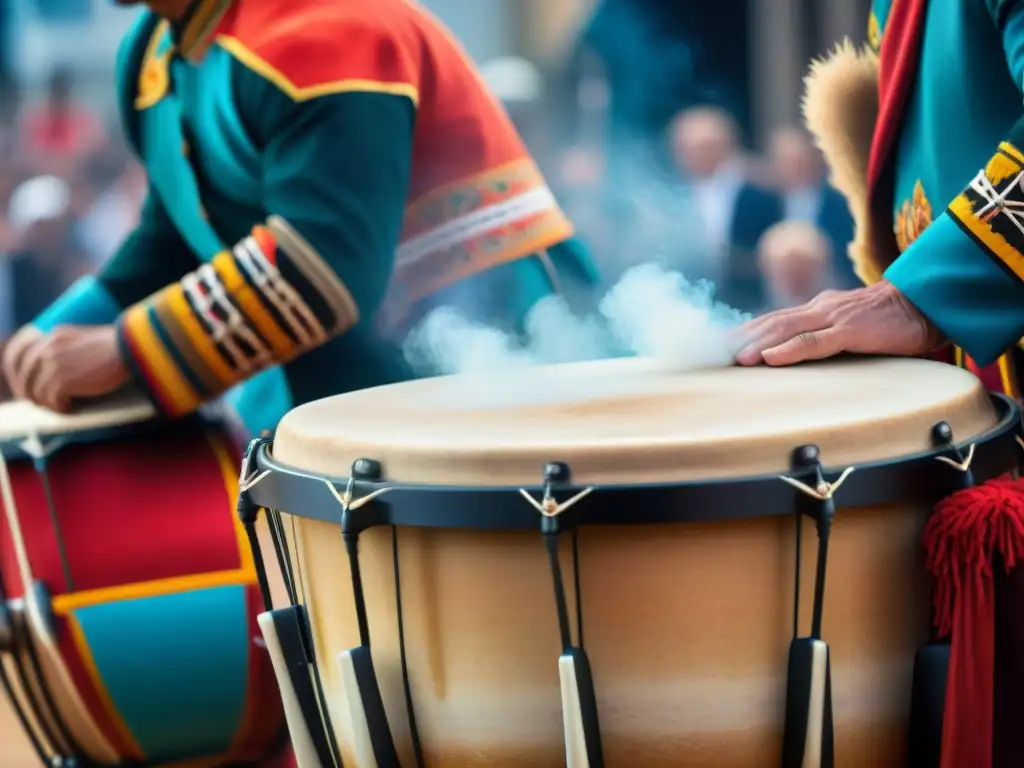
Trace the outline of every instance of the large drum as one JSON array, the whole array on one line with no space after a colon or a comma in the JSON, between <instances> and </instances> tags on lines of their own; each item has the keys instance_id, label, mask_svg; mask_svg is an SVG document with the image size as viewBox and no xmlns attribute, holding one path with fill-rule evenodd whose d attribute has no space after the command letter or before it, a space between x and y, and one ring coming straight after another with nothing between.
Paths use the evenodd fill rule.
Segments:
<instances>
[{"instance_id":1,"label":"large drum","mask_svg":"<svg viewBox=\"0 0 1024 768\"><path fill-rule=\"evenodd\" d=\"M0 573L0 656L7 701L0 713L0 764L13 768L55 765L217 765L261 759L282 747L283 715L270 661L255 621L262 606L251 552L235 513L238 457L233 443L219 427L196 420L170 425L155 421L150 405L129 396L98 404L73 415L61 416L25 403L0 404Z\"/></svg>"},{"instance_id":2,"label":"large drum","mask_svg":"<svg viewBox=\"0 0 1024 768\"><path fill-rule=\"evenodd\" d=\"M1018 462L1019 411L1008 399L989 396L972 374L933 362L883 359L843 361L786 369L729 369L679 374L631 359L531 369L498 377L445 377L362 391L298 407L283 420L273 440L254 443L245 459L240 512L248 524L266 507L279 545L257 556L289 575L289 599L259 619L276 666L300 768L386 768L400 766L631 768L901 767L906 764L914 655L929 638L929 589L920 548L921 530L934 503L957 488L1010 471Z\"/></svg>"}]
</instances>

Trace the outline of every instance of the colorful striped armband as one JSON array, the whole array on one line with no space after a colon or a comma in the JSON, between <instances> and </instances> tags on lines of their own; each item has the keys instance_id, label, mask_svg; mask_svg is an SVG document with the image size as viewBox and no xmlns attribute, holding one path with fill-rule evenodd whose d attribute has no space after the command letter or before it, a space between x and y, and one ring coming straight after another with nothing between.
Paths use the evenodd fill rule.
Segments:
<instances>
[{"instance_id":1,"label":"colorful striped armband","mask_svg":"<svg viewBox=\"0 0 1024 768\"><path fill-rule=\"evenodd\" d=\"M358 308L348 289L327 262L283 219L271 216L266 226L258 226L231 251L220 253L209 263L121 314L118 324L122 353L138 380L162 413L173 418L193 412L200 404L269 367L286 362L344 333L359 320Z\"/></svg>"},{"instance_id":2,"label":"colorful striped armband","mask_svg":"<svg viewBox=\"0 0 1024 768\"><path fill-rule=\"evenodd\" d=\"M948 209L949 215L986 255L1017 281L1024 281L1024 153L1008 142L1002 142L997 152L963 192L953 200Z\"/></svg>"}]
</instances>

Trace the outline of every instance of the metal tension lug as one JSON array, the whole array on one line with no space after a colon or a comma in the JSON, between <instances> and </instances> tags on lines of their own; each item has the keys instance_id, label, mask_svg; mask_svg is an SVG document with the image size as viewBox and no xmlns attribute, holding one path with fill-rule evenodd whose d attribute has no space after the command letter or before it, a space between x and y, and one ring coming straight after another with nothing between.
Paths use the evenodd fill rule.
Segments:
<instances>
[{"instance_id":1,"label":"metal tension lug","mask_svg":"<svg viewBox=\"0 0 1024 768\"><path fill-rule=\"evenodd\" d=\"M953 474L952 490L958 490L973 487L975 483L970 464L974 450L973 445L966 456L955 444L953 430L948 422L942 421L934 425L932 429L932 441L936 448L944 449L944 455L937 456L936 459L956 470Z\"/></svg>"},{"instance_id":2,"label":"metal tension lug","mask_svg":"<svg viewBox=\"0 0 1024 768\"><path fill-rule=\"evenodd\" d=\"M549 462L544 465L542 473L543 493L540 504L542 509L541 524L541 532L545 534L559 534L562 529L559 505L554 496L555 487L563 486L571 482L571 469L568 464L561 462Z\"/></svg>"},{"instance_id":3,"label":"metal tension lug","mask_svg":"<svg viewBox=\"0 0 1024 768\"><path fill-rule=\"evenodd\" d=\"M793 480L818 493L827 488L821 468L820 451L818 445L808 444L795 448L791 455L791 467L795 476ZM803 516L810 517L820 526L824 508L831 505L822 504L820 500L806 493L799 493L798 498L798 510ZM803 479L810 481L805 483Z\"/></svg>"},{"instance_id":4,"label":"metal tension lug","mask_svg":"<svg viewBox=\"0 0 1024 768\"><path fill-rule=\"evenodd\" d=\"M249 442L243 457L239 485L239 491L236 506L236 512L243 525L253 525L259 516L260 508L252 500L249 490L246 486L247 482L254 476L258 447L267 440L263 438L255 438Z\"/></svg>"}]
</instances>

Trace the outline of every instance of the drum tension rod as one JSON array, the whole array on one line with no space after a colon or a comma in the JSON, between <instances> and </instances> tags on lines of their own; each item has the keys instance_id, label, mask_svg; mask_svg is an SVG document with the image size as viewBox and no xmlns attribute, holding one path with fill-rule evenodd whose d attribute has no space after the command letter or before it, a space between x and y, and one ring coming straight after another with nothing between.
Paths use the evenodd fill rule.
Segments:
<instances>
[{"instance_id":1,"label":"drum tension rod","mask_svg":"<svg viewBox=\"0 0 1024 768\"><path fill-rule=\"evenodd\" d=\"M570 487L572 471L567 463L553 462L545 465L542 474L542 496L539 502L524 489L519 492L540 514L540 531L547 551L553 584L561 651L558 662L567 763L572 768L603 768L604 764L595 688L589 660L583 646L583 619L577 529L578 517L563 517L563 513L593 492L594 488L588 487L559 504L554 493L556 487ZM571 531L573 538L573 562L578 643L573 646L564 582L559 555L559 535L566 530Z\"/></svg>"},{"instance_id":2,"label":"drum tension rod","mask_svg":"<svg viewBox=\"0 0 1024 768\"><path fill-rule=\"evenodd\" d=\"M908 730L912 762L922 765L938 765L940 760L943 726L943 705L936 707L935 701L944 702L949 668L950 639L940 635L934 616L934 601L930 600L932 612L929 622L929 639L919 647L915 653L911 685L911 700ZM975 486L975 480L971 467L975 451L973 444L968 447L966 454L956 446L953 431L949 423L941 420L931 428L932 445L946 454L933 457L953 470L942 474L946 484L938 485L936 498ZM1018 443L1022 426L1018 425Z\"/></svg>"},{"instance_id":3,"label":"drum tension rod","mask_svg":"<svg viewBox=\"0 0 1024 768\"><path fill-rule=\"evenodd\" d=\"M795 496L795 517L794 634L789 653L782 763L783 768L800 768L807 766L830 768L834 765L834 741L829 647L822 639L822 624L829 541L835 513L834 494L854 469L848 467L833 484L825 481L818 446L805 444L793 452L792 464L794 472L804 476L810 474L813 486L788 476L779 477L802 493ZM800 574L802 567L802 520L805 515L815 521L818 535L818 547L810 634L806 638L799 635Z\"/></svg>"},{"instance_id":4,"label":"drum tension rod","mask_svg":"<svg viewBox=\"0 0 1024 768\"><path fill-rule=\"evenodd\" d=\"M236 511L246 533L253 556L258 583L265 611L273 611L272 596L262 554L262 549L255 526L261 510L251 498L250 490L260 478L255 474L257 447L265 441L262 437L251 440L243 457L239 481Z\"/></svg>"},{"instance_id":5,"label":"drum tension rod","mask_svg":"<svg viewBox=\"0 0 1024 768\"><path fill-rule=\"evenodd\" d=\"M940 448L945 448L948 455L935 456L936 460L948 465L958 472L951 491L973 487L975 482L971 468L976 448L973 443L968 447L966 455L955 445L953 430L946 421L936 423L932 430L933 443Z\"/></svg>"},{"instance_id":6,"label":"drum tension rod","mask_svg":"<svg viewBox=\"0 0 1024 768\"><path fill-rule=\"evenodd\" d=\"M373 664L368 616L358 553L358 537L366 526L356 513L375 498L388 490L386 486L357 499L353 498L357 481L378 482L384 477L381 462L363 458L353 462L345 492L340 495L332 483L328 483L341 506L340 525L341 535L348 556L360 645L339 653L335 659L350 714L357 729L362 730L368 735L368 751L357 753L357 762L376 765L380 768L399 768L400 764ZM372 506L366 508L373 515Z\"/></svg>"},{"instance_id":7,"label":"drum tension rod","mask_svg":"<svg viewBox=\"0 0 1024 768\"><path fill-rule=\"evenodd\" d=\"M302 730L308 742L308 758L317 760L322 768L339 768L341 762L310 637L308 618L295 590L284 546L284 533L277 515L273 510L268 510L268 521L274 546L292 605L274 610L261 548L255 525L262 509L251 497L250 490L273 473L269 470L257 473L257 456L260 448L272 441L266 435L249 443L242 461L236 510L249 540L265 609L258 619L268 649L276 645L284 663L273 662L280 686L289 686L296 702L299 720L293 723L293 715L286 713L288 730L294 735L297 729Z\"/></svg>"}]
</instances>

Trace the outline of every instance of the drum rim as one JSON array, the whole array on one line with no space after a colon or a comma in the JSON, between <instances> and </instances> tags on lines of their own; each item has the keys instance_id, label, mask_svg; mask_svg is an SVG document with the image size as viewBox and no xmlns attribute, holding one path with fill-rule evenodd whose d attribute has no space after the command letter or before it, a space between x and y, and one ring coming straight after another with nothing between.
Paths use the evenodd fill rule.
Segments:
<instances>
[{"instance_id":1,"label":"drum rim","mask_svg":"<svg viewBox=\"0 0 1024 768\"><path fill-rule=\"evenodd\" d=\"M537 483L529 486L468 487L389 482L383 477L333 477L317 475L280 463L271 456L272 438L257 438L250 443L243 460L239 509L271 508L299 518L339 524L345 534L385 525L512 531L550 529L568 530L580 525L598 525L709 522L793 515L802 493L777 473L719 479L641 484L577 486L569 480L546 485L539 465ZM1003 394L989 394L999 418L995 426L972 439L938 445L932 450L852 465L853 474L834 495L836 509L874 506L909 499L933 503L964 485L968 477L978 484L1020 467L1024 434L1019 403ZM523 497L525 493L538 500L547 487L562 502L585 491L589 498L553 517L543 515ZM816 478L834 484L848 467L805 466L783 476L814 488ZM937 459L960 460L973 445L973 456L968 473ZM379 464L370 457L359 461L379 471ZM794 445L794 453L805 446Z\"/></svg>"},{"instance_id":2,"label":"drum rim","mask_svg":"<svg viewBox=\"0 0 1024 768\"><path fill-rule=\"evenodd\" d=\"M194 413L184 418L173 422L156 415L147 419L106 426L97 426L89 429L42 432L35 436L41 441L45 457L51 456L70 446L98 443L119 439L135 439L151 435L157 438L164 434L182 432L202 426L217 428L221 422ZM39 458L30 453L27 446L30 435L21 435L17 437L0 439L0 455L7 461Z\"/></svg>"}]
</instances>

